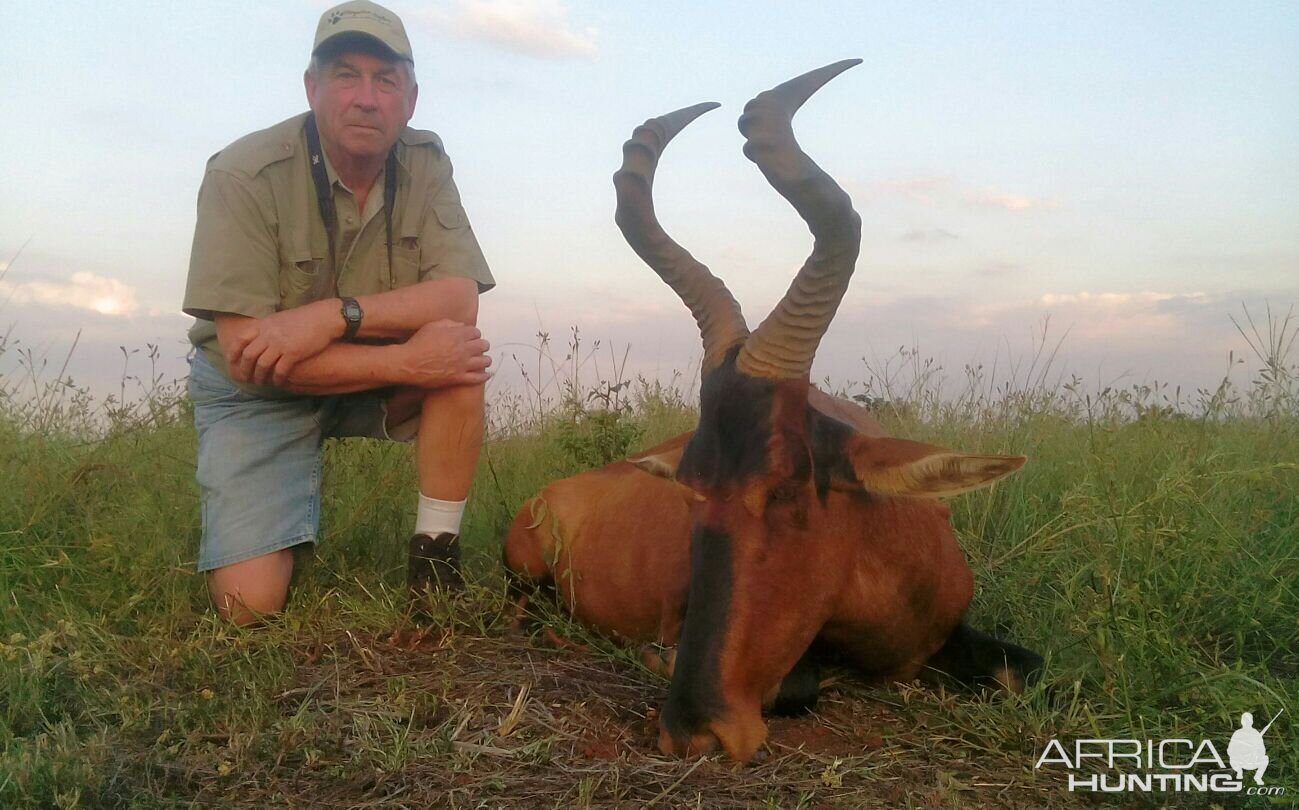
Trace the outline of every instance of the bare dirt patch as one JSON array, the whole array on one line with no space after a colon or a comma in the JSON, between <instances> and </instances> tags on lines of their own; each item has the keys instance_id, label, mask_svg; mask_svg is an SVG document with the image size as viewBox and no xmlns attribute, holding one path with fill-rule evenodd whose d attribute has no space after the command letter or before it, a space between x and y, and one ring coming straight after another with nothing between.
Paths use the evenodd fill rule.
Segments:
<instances>
[{"instance_id":1,"label":"bare dirt patch","mask_svg":"<svg viewBox=\"0 0 1299 810\"><path fill-rule=\"evenodd\" d=\"M535 807L698 806L712 808L765 806L922 807L1045 807L1077 801L1053 786L1032 782L1032 764L1018 751L968 758L957 748L925 736L923 717L888 690L864 685L841 673L825 691L816 711L801 718L772 718L769 741L758 764L739 767L719 757L688 761L663 757L657 750L657 711L668 684L617 652L554 649L543 642L449 622L426 629L407 627L381 634L354 633L303 644L292 687L276 697L288 724L302 730L281 740L277 756L248 757L236 767L193 761L171 776L197 790L198 801L226 806L397 807Z\"/></svg>"}]
</instances>

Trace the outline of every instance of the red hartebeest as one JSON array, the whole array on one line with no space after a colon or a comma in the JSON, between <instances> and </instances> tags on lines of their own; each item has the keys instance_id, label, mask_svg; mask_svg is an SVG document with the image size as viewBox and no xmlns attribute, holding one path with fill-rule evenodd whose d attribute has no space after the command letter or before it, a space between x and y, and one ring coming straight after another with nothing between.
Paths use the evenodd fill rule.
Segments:
<instances>
[{"instance_id":1,"label":"red hartebeest","mask_svg":"<svg viewBox=\"0 0 1299 810\"><path fill-rule=\"evenodd\" d=\"M792 132L792 114L823 84L860 60L850 60L810 72L753 98L740 120L746 154L810 226L814 249L782 301L752 335L726 286L663 231L652 208L652 180L662 149L685 125L717 104L700 104L645 122L624 146L624 166L613 176L618 197L617 222L634 251L676 291L697 319L704 347L698 428L631 459L551 484L522 508L507 537L504 561L518 582L552 586L575 617L603 634L676 646L675 655L663 663L672 680L660 721L660 746L665 753L695 754L721 747L735 760L748 761L767 736L761 707L775 697L788 709L815 700L816 675L808 652L815 639L870 674L911 680L927 665L968 681L989 681L1017 690L1042 661L1030 651L974 631L961 622L973 594L973 577L951 528L948 508L934 499L987 485L1021 467L1024 457L969 455L885 435L873 418L810 387L809 372L816 349L842 297L858 254L861 222L845 192L800 149Z\"/></svg>"}]
</instances>

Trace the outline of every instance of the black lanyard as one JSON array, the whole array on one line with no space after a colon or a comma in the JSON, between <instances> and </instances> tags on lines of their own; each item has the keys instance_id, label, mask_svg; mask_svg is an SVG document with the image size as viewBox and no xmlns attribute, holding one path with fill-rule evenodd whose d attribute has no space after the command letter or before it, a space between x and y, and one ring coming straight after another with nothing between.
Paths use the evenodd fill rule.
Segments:
<instances>
[{"instance_id":1,"label":"black lanyard","mask_svg":"<svg viewBox=\"0 0 1299 810\"><path fill-rule=\"evenodd\" d=\"M325 227L329 244L330 264L333 293L338 295L338 279L339 269L337 265L336 246L338 225L331 187L320 142L318 130L313 113L309 113L306 119L305 128L310 159L310 166L320 214ZM392 213L395 203L397 181L396 174L396 145L388 153L385 163L384 204L384 214L386 231L388 272L392 273L392 256L393 246Z\"/></svg>"}]
</instances>

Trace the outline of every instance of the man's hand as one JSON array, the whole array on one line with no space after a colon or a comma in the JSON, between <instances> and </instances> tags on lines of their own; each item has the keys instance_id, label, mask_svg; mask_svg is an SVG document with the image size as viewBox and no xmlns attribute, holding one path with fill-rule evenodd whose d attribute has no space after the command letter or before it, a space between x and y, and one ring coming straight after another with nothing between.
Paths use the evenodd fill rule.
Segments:
<instances>
[{"instance_id":1,"label":"man's hand","mask_svg":"<svg viewBox=\"0 0 1299 810\"><path fill-rule=\"evenodd\" d=\"M264 385L284 386L297 364L318 354L341 336L345 326L335 298L281 311L242 326L227 349L227 364L236 379Z\"/></svg>"},{"instance_id":2,"label":"man's hand","mask_svg":"<svg viewBox=\"0 0 1299 810\"><path fill-rule=\"evenodd\" d=\"M403 353L402 374L406 383L424 388L434 388L458 385L484 385L490 377L486 371L492 361L486 354L490 347L477 328L449 320L441 320L425 324L400 347Z\"/></svg>"}]
</instances>

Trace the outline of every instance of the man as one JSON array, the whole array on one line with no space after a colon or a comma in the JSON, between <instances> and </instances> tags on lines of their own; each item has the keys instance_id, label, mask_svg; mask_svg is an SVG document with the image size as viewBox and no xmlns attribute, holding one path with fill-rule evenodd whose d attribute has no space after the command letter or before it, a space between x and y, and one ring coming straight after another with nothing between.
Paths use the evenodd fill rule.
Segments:
<instances>
[{"instance_id":1,"label":"man","mask_svg":"<svg viewBox=\"0 0 1299 810\"><path fill-rule=\"evenodd\" d=\"M408 579L412 590L459 587L459 528L481 443L488 345L475 327L479 294L495 284L461 204L449 161L435 133L407 128L418 96L411 46L398 16L372 2L354 0L324 12L304 79L310 112L240 139L210 159L201 189L184 309L197 320L189 335L195 349L189 384L199 442L197 473L201 496L203 531L198 563L219 613L240 624L284 607L294 563L293 547L317 540L320 505L319 447L326 436L414 439L420 491L415 535L410 541Z\"/></svg>"}]
</instances>

